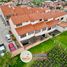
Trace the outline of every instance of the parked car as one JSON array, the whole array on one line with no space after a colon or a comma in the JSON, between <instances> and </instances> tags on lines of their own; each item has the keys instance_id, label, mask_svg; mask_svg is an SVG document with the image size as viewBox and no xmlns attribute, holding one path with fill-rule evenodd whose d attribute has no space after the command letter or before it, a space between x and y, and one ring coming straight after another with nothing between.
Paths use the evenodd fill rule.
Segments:
<instances>
[{"instance_id":1,"label":"parked car","mask_svg":"<svg viewBox=\"0 0 67 67\"><path fill-rule=\"evenodd\" d=\"M6 51L5 52L6 49L4 45L5 44L0 44L0 56L4 56L4 55Z\"/></svg>"},{"instance_id":2,"label":"parked car","mask_svg":"<svg viewBox=\"0 0 67 67\"><path fill-rule=\"evenodd\" d=\"M13 43L9 43L8 46L11 52L16 50L16 48Z\"/></svg>"},{"instance_id":3,"label":"parked car","mask_svg":"<svg viewBox=\"0 0 67 67\"><path fill-rule=\"evenodd\" d=\"M8 42L11 42L12 40L10 34L8 34L5 36Z\"/></svg>"}]
</instances>

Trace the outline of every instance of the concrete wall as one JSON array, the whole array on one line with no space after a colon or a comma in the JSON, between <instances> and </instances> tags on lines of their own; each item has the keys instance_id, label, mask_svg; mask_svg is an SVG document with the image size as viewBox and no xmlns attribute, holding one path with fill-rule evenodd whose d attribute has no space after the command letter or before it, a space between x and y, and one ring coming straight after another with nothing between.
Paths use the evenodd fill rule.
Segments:
<instances>
[{"instance_id":1,"label":"concrete wall","mask_svg":"<svg viewBox=\"0 0 67 67\"><path fill-rule=\"evenodd\" d=\"M20 41L21 41L29 39L33 37L34 35L34 33L29 35L28 34L27 32L26 35L26 36L22 38L19 36L20 38L19 37Z\"/></svg>"},{"instance_id":2,"label":"concrete wall","mask_svg":"<svg viewBox=\"0 0 67 67\"><path fill-rule=\"evenodd\" d=\"M65 31L64 30L64 28L59 26L57 26L56 29L61 32Z\"/></svg>"}]
</instances>

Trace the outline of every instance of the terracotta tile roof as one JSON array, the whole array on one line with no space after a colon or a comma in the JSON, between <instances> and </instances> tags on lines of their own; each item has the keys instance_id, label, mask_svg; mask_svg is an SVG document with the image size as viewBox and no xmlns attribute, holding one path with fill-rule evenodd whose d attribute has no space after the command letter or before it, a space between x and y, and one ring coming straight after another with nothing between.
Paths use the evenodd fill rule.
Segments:
<instances>
[{"instance_id":1,"label":"terracotta tile roof","mask_svg":"<svg viewBox=\"0 0 67 67\"><path fill-rule=\"evenodd\" d=\"M40 22L42 23L38 23L33 25L31 24L17 28L16 29L17 33L20 35L27 34L25 33L31 32L35 30L39 30L46 27L47 26L45 22Z\"/></svg>"},{"instance_id":2,"label":"terracotta tile roof","mask_svg":"<svg viewBox=\"0 0 67 67\"><path fill-rule=\"evenodd\" d=\"M41 22L33 25L34 29L35 30L39 30L48 26L46 24L45 22Z\"/></svg>"},{"instance_id":3,"label":"terracotta tile roof","mask_svg":"<svg viewBox=\"0 0 67 67\"><path fill-rule=\"evenodd\" d=\"M39 13L44 12L45 12L45 11L50 9L46 8L38 7L40 8L37 7L31 8L31 10L35 12L41 12Z\"/></svg>"},{"instance_id":4,"label":"terracotta tile roof","mask_svg":"<svg viewBox=\"0 0 67 67\"><path fill-rule=\"evenodd\" d=\"M26 15L22 15L24 16L12 16L11 18L14 24L16 24L16 25L24 22L28 22L30 20L28 16Z\"/></svg>"},{"instance_id":5,"label":"terracotta tile roof","mask_svg":"<svg viewBox=\"0 0 67 67\"><path fill-rule=\"evenodd\" d=\"M56 18L67 14L66 12L58 10L53 10L49 12L44 14L45 19Z\"/></svg>"},{"instance_id":6,"label":"terracotta tile roof","mask_svg":"<svg viewBox=\"0 0 67 67\"><path fill-rule=\"evenodd\" d=\"M27 34L25 33L31 32L35 30L41 30L42 28L56 26L54 25L58 25L59 21L57 20L52 20L54 21L46 22L40 22L36 24L33 25L31 24L17 28L16 29L17 33L20 35Z\"/></svg>"},{"instance_id":7,"label":"terracotta tile roof","mask_svg":"<svg viewBox=\"0 0 67 67\"><path fill-rule=\"evenodd\" d=\"M50 21L46 23L47 25L47 27L51 27L56 25L60 22L57 20L53 20L51 21Z\"/></svg>"},{"instance_id":8,"label":"terracotta tile roof","mask_svg":"<svg viewBox=\"0 0 67 67\"><path fill-rule=\"evenodd\" d=\"M16 15L21 15L26 14L26 11L28 11L27 7L23 7L17 6L19 7L13 7L13 14Z\"/></svg>"},{"instance_id":9,"label":"terracotta tile roof","mask_svg":"<svg viewBox=\"0 0 67 67\"><path fill-rule=\"evenodd\" d=\"M41 19L47 20L53 18L55 19L56 18L67 14L67 13L62 11L56 10L51 11L46 13L38 13L28 14L24 15L14 16L11 17L12 21L15 21L12 23L17 24L27 21L33 21ZM16 21L16 19L17 19L17 20Z\"/></svg>"},{"instance_id":10,"label":"terracotta tile roof","mask_svg":"<svg viewBox=\"0 0 67 67\"><path fill-rule=\"evenodd\" d=\"M44 13L36 13L27 15L23 15L19 16L21 15L17 16L11 16L11 20L12 20L14 24L18 24L28 21L26 22L31 21L33 21L38 20L44 18Z\"/></svg>"},{"instance_id":11,"label":"terracotta tile roof","mask_svg":"<svg viewBox=\"0 0 67 67\"><path fill-rule=\"evenodd\" d=\"M34 31L34 29L32 25L30 24L25 26L17 28L16 29L17 33L20 35L26 34L26 33Z\"/></svg>"},{"instance_id":12,"label":"terracotta tile roof","mask_svg":"<svg viewBox=\"0 0 67 67\"><path fill-rule=\"evenodd\" d=\"M45 18L44 17L44 13L32 13L34 14L29 14L30 20L33 21L41 19Z\"/></svg>"},{"instance_id":13,"label":"terracotta tile roof","mask_svg":"<svg viewBox=\"0 0 67 67\"><path fill-rule=\"evenodd\" d=\"M47 8L37 8L27 7L17 6L19 7L15 6L17 7L8 6L6 5L5 7L5 5L1 7L2 10L5 16L8 15L12 14L13 15L19 15L28 14L40 12L44 12L49 9Z\"/></svg>"},{"instance_id":14,"label":"terracotta tile roof","mask_svg":"<svg viewBox=\"0 0 67 67\"><path fill-rule=\"evenodd\" d=\"M53 11L53 14L52 14L54 18L56 18L67 14L66 12L58 10Z\"/></svg>"},{"instance_id":15,"label":"terracotta tile roof","mask_svg":"<svg viewBox=\"0 0 67 67\"><path fill-rule=\"evenodd\" d=\"M13 14L12 13L12 9L10 8L6 5L0 7L5 17L6 16Z\"/></svg>"},{"instance_id":16,"label":"terracotta tile roof","mask_svg":"<svg viewBox=\"0 0 67 67\"><path fill-rule=\"evenodd\" d=\"M58 24L59 26L63 27L67 27L67 23L66 22L62 22Z\"/></svg>"}]
</instances>

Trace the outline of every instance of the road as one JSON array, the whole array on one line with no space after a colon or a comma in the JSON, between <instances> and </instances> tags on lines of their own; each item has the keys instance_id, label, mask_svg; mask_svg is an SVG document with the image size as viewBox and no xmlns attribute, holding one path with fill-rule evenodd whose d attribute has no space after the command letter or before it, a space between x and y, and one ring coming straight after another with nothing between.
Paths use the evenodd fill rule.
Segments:
<instances>
[{"instance_id":1,"label":"road","mask_svg":"<svg viewBox=\"0 0 67 67\"><path fill-rule=\"evenodd\" d=\"M3 22L5 22L1 16L0 17L0 42L3 42L6 47L6 48L9 52L8 43L6 40L5 35L8 34L9 28L10 30L9 26L5 26L5 23Z\"/></svg>"}]
</instances>

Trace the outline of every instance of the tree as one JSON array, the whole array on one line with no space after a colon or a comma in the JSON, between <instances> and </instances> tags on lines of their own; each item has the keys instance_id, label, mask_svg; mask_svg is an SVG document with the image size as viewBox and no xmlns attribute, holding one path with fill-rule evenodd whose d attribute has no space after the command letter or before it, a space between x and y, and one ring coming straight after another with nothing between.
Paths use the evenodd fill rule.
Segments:
<instances>
[{"instance_id":1,"label":"tree","mask_svg":"<svg viewBox=\"0 0 67 67\"><path fill-rule=\"evenodd\" d=\"M33 0L32 2L34 5L41 6L42 2L44 2L44 0Z\"/></svg>"},{"instance_id":2,"label":"tree","mask_svg":"<svg viewBox=\"0 0 67 67\"><path fill-rule=\"evenodd\" d=\"M9 52L5 53L5 55L1 57L0 55L0 67L5 67L14 66L16 64L16 60L17 58L12 59L11 54L12 53L7 53Z\"/></svg>"},{"instance_id":3,"label":"tree","mask_svg":"<svg viewBox=\"0 0 67 67\"><path fill-rule=\"evenodd\" d=\"M8 67L9 63L10 65L11 54L7 52L6 54L5 52L5 55L1 57L0 58L0 67Z\"/></svg>"},{"instance_id":4,"label":"tree","mask_svg":"<svg viewBox=\"0 0 67 67\"><path fill-rule=\"evenodd\" d=\"M50 0L53 1L57 1L55 0Z\"/></svg>"}]
</instances>

